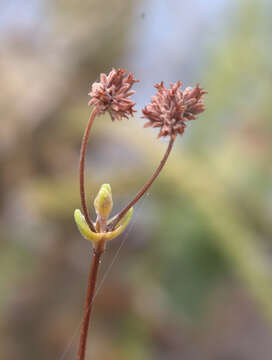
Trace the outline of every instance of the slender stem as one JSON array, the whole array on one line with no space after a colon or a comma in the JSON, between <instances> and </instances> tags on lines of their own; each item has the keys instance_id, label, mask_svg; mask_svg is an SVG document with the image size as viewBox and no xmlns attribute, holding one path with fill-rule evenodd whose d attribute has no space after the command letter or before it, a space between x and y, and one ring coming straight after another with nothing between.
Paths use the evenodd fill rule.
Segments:
<instances>
[{"instance_id":1,"label":"slender stem","mask_svg":"<svg viewBox=\"0 0 272 360\"><path fill-rule=\"evenodd\" d=\"M87 337L89 326L95 292L96 283L98 271L99 266L101 257L104 251L105 241L101 240L97 247L93 251L93 256L91 265L90 270L87 293L86 298L85 305L84 316L81 329L80 340L78 351L78 355L77 360L85 360L85 355L86 349Z\"/></svg>"},{"instance_id":2,"label":"slender stem","mask_svg":"<svg viewBox=\"0 0 272 360\"><path fill-rule=\"evenodd\" d=\"M130 202L114 219L108 226L108 231L112 230L117 224L124 216L127 212L144 194L149 188L157 177L163 168L168 158L173 146L175 139L175 137L171 137L167 148L162 160L161 161L158 167L151 178Z\"/></svg>"},{"instance_id":3,"label":"slender stem","mask_svg":"<svg viewBox=\"0 0 272 360\"><path fill-rule=\"evenodd\" d=\"M84 216L87 223L92 231L96 232L95 227L89 215L86 202L85 189L84 179L85 175L85 162L87 146L89 134L94 120L98 112L97 108L94 108L91 114L86 128L83 136L80 153L79 172L80 191L81 203Z\"/></svg>"}]
</instances>

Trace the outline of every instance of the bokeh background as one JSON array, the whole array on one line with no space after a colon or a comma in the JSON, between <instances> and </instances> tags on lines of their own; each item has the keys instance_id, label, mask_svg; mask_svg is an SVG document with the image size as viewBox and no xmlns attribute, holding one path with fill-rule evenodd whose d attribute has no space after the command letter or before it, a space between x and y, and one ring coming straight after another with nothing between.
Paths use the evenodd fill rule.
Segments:
<instances>
[{"instance_id":1,"label":"bokeh background","mask_svg":"<svg viewBox=\"0 0 272 360\"><path fill-rule=\"evenodd\" d=\"M80 205L77 173L81 137L90 112L87 103L91 83L99 78L99 72L109 72L112 66L125 67L142 81L135 86L138 115L132 119L112 123L108 116L97 118L89 144L87 168L87 185L90 208L100 184L110 182L112 186L116 212L136 193L158 164L167 144L156 139L156 131L141 128L140 110L155 92L155 82L183 80L185 87L199 82L209 93L206 99L207 111L188 127L183 138L178 139L165 169L150 191L137 205L133 221L126 233L108 245L102 264L88 346L87 359L112 360L179 360L267 360L272 358L272 301L271 234L272 196L271 183L272 141L271 108L272 76L271 65L272 5L270 0L192 0L113 0L109 1L91 0L0 0L0 72L1 86L0 109L1 118L0 145L0 360L75 360L91 254L91 245L79 235L73 220L73 210Z\"/></svg>"}]
</instances>

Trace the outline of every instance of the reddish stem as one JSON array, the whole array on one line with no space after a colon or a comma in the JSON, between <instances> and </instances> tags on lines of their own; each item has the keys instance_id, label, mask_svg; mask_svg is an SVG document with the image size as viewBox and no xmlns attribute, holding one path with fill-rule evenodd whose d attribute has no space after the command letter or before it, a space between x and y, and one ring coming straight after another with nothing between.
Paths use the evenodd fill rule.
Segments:
<instances>
[{"instance_id":1,"label":"reddish stem","mask_svg":"<svg viewBox=\"0 0 272 360\"><path fill-rule=\"evenodd\" d=\"M130 202L114 219L108 226L108 231L114 229L117 224L124 216L127 212L144 194L149 188L157 177L163 168L168 158L173 146L175 139L175 137L171 137L167 148L162 160L161 161L158 167L151 178Z\"/></svg>"},{"instance_id":2,"label":"reddish stem","mask_svg":"<svg viewBox=\"0 0 272 360\"><path fill-rule=\"evenodd\" d=\"M91 114L86 128L83 136L80 153L79 174L80 190L81 204L84 216L86 221L90 228L93 232L96 232L94 224L90 218L88 211L86 202L85 189L84 179L85 175L85 162L87 146L89 134L94 120L96 116L98 113L98 109L94 108Z\"/></svg>"},{"instance_id":3,"label":"reddish stem","mask_svg":"<svg viewBox=\"0 0 272 360\"><path fill-rule=\"evenodd\" d=\"M87 338L92 308L95 291L96 283L100 261L102 255L104 251L105 243L103 239L101 239L97 247L93 251L93 256L90 271L85 305L84 316L81 329L80 340L78 351L78 355L77 360L84 360L85 358Z\"/></svg>"}]
</instances>

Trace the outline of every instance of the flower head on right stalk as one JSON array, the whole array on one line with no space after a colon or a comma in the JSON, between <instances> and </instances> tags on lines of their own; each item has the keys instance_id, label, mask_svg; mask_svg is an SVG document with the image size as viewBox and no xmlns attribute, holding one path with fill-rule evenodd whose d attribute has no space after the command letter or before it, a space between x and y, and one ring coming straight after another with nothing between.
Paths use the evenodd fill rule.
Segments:
<instances>
[{"instance_id":1,"label":"flower head on right stalk","mask_svg":"<svg viewBox=\"0 0 272 360\"><path fill-rule=\"evenodd\" d=\"M151 98L151 104L146 105L142 112L144 116L142 117L149 120L143 127L159 127L160 131L157 137L165 137L169 135L174 138L179 134L182 135L187 125L187 122L191 120L195 120L198 114L202 113L205 109L203 102L203 97L206 92L197 84L194 88L188 87L183 91L179 88L183 85L181 81L177 81L176 83L170 83L170 89L165 88L164 83L156 84L155 87L158 90L156 95Z\"/></svg>"}]
</instances>

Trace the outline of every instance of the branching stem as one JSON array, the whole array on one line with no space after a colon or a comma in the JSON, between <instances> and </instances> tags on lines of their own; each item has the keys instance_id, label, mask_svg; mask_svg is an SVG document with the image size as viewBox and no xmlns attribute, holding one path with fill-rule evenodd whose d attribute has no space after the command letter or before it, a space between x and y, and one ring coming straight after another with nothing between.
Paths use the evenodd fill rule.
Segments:
<instances>
[{"instance_id":1,"label":"branching stem","mask_svg":"<svg viewBox=\"0 0 272 360\"><path fill-rule=\"evenodd\" d=\"M95 294L96 283L100 261L105 247L105 241L102 239L94 248L89 277L88 286L85 304L84 316L81 329L80 340L77 360L84 360L86 351L87 337L91 315L94 296ZM85 187L85 163L88 139L95 118L98 113L98 109L95 107L91 114L86 128L83 137L81 146L79 171L80 191L82 210L86 221L92 231L96 232L95 226L89 215L89 214L86 202ZM144 194L148 190L163 168L170 154L175 140L175 136L171 136L167 149L158 167L150 179L129 203L114 219L108 226L106 230L106 224L99 224L102 226L99 232L105 232L113 230L119 221L124 217L127 212Z\"/></svg>"}]
</instances>

